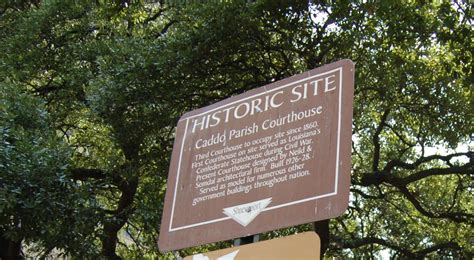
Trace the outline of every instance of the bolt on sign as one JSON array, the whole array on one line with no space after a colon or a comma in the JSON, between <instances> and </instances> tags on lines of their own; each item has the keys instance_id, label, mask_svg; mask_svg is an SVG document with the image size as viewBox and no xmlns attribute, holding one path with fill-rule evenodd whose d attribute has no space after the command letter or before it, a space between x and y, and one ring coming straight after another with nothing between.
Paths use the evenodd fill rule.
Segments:
<instances>
[{"instance_id":1,"label":"bolt on sign","mask_svg":"<svg viewBox=\"0 0 474 260\"><path fill-rule=\"evenodd\" d=\"M281 228L340 216L346 209L349 201L352 108L354 81L354 64L349 60L342 60L247 92L200 109L189 112L182 116L178 123L168 179L163 216L158 244L161 251L173 250L260 233Z\"/></svg>"},{"instance_id":2,"label":"bolt on sign","mask_svg":"<svg viewBox=\"0 0 474 260\"><path fill-rule=\"evenodd\" d=\"M184 260L255 260L268 259L277 260L298 259L302 260L307 259L320 259L321 244L319 236L314 232L306 232L298 234L255 243L206 253L185 257Z\"/></svg>"}]
</instances>

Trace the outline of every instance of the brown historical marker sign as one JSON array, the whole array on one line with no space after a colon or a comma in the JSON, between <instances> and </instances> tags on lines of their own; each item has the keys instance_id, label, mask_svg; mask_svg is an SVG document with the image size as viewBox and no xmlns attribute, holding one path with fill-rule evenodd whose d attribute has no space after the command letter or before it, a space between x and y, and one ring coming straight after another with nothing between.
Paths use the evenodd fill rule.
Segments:
<instances>
[{"instance_id":1,"label":"brown historical marker sign","mask_svg":"<svg viewBox=\"0 0 474 260\"><path fill-rule=\"evenodd\" d=\"M264 259L279 260L297 259L298 260L315 260L320 259L321 244L319 236L314 232L307 232L280 238L273 239L246 245L219 250L191 256L185 257L184 260L260 260Z\"/></svg>"},{"instance_id":2,"label":"brown historical marker sign","mask_svg":"<svg viewBox=\"0 0 474 260\"><path fill-rule=\"evenodd\" d=\"M352 115L354 76L354 64L349 60L342 60L247 92L206 107L186 113L178 122L169 175L159 241L160 251L167 251L245 236L290 226L336 217L344 212L348 204L350 179Z\"/></svg>"}]
</instances>

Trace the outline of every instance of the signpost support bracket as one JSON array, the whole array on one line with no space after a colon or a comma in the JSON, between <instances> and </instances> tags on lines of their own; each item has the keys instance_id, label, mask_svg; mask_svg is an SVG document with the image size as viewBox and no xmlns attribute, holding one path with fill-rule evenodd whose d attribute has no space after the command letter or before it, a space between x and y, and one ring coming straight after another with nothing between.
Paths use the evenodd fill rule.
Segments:
<instances>
[{"instance_id":1,"label":"signpost support bracket","mask_svg":"<svg viewBox=\"0 0 474 260\"><path fill-rule=\"evenodd\" d=\"M318 222L313 222L313 228L315 232L319 235L321 243L321 252L320 256L322 260L323 258L326 250L328 249L329 245L330 236L329 227L329 219L325 219L327 220L316 221Z\"/></svg>"},{"instance_id":2,"label":"signpost support bracket","mask_svg":"<svg viewBox=\"0 0 474 260\"><path fill-rule=\"evenodd\" d=\"M233 245L236 246L240 246L242 245L254 243L259 241L260 235L261 234L255 234L257 235L253 235L239 238L235 239L234 238Z\"/></svg>"}]
</instances>

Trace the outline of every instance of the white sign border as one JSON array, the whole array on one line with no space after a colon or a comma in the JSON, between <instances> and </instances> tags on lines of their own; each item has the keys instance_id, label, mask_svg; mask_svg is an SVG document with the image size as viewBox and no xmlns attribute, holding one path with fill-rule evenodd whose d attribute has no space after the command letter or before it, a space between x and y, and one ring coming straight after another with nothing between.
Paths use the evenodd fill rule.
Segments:
<instances>
[{"instance_id":1,"label":"white sign border","mask_svg":"<svg viewBox=\"0 0 474 260\"><path fill-rule=\"evenodd\" d=\"M259 96L267 94L299 83L305 81L328 74L330 74L339 71L339 87L338 120L337 135L336 156L335 183L334 191L332 193L328 193L312 197L290 202L281 204L266 208L262 212L276 209L288 206L322 198L337 195L338 190L340 146L341 126L341 110L342 96L343 66L329 71L304 78L300 80L292 82L270 90L266 90L263 92L241 99L229 103L195 115L180 119L179 121L186 120L186 124L180 151L175 187L173 197L173 201L170 220L169 231L170 232L191 228L231 219L230 217L226 217L205 221L174 228L172 227L173 221L176 198L178 188L182 157L188 127L189 119L193 118L236 103Z\"/></svg>"}]
</instances>

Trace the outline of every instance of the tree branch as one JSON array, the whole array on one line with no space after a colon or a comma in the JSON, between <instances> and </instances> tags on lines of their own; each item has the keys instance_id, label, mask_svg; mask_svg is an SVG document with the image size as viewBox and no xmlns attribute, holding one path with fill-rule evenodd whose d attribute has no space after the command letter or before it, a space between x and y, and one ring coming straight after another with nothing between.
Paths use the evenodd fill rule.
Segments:
<instances>
[{"instance_id":1,"label":"tree branch","mask_svg":"<svg viewBox=\"0 0 474 260\"><path fill-rule=\"evenodd\" d=\"M447 212L435 214L427 210L422 206L420 202L405 186L400 186L402 187L397 187L399 190L410 202L421 214L427 217L434 218L444 218L449 219L455 222L461 223L466 222L471 224L474 218L474 215L461 212Z\"/></svg>"},{"instance_id":2,"label":"tree branch","mask_svg":"<svg viewBox=\"0 0 474 260\"><path fill-rule=\"evenodd\" d=\"M81 168L78 168L71 170L73 180L79 180L84 181L90 179L104 179L107 177L106 176L102 170L98 169L91 169Z\"/></svg>"},{"instance_id":3,"label":"tree branch","mask_svg":"<svg viewBox=\"0 0 474 260\"><path fill-rule=\"evenodd\" d=\"M158 12L151 16L145 19L143 23L146 25L147 24L152 21L156 20L157 18L161 16L161 14L166 10L164 9L160 9Z\"/></svg>"},{"instance_id":4,"label":"tree branch","mask_svg":"<svg viewBox=\"0 0 474 260\"><path fill-rule=\"evenodd\" d=\"M72 178L74 180L86 181L92 179L98 180L102 180L107 178L111 178L113 184L118 185L116 186L122 185L123 181L125 180L116 173L117 172L112 172L109 174L105 173L103 170L97 169L77 168L71 170Z\"/></svg>"},{"instance_id":5,"label":"tree branch","mask_svg":"<svg viewBox=\"0 0 474 260\"><path fill-rule=\"evenodd\" d=\"M167 23L159 33L160 34L155 37L157 38L163 36L169 29L171 26L177 22L177 20L171 20L171 21Z\"/></svg>"},{"instance_id":6,"label":"tree branch","mask_svg":"<svg viewBox=\"0 0 474 260\"><path fill-rule=\"evenodd\" d=\"M425 178L433 176L448 175L454 174L467 175L473 175L474 177L474 162L470 162L462 166L453 167L445 168L433 168L417 172L417 173L409 175L409 176L402 178L398 180L402 185L407 185L410 183L418 181Z\"/></svg>"},{"instance_id":7,"label":"tree branch","mask_svg":"<svg viewBox=\"0 0 474 260\"><path fill-rule=\"evenodd\" d=\"M409 163L403 162L397 159L396 160L392 160L386 164L386 165L382 171L383 172L388 173L396 167L406 169L413 170L415 169L422 164L436 160L441 160L447 162L449 162L452 158L462 156L466 156L470 158L474 157L474 152L468 151L470 152L460 153L455 153L447 155L434 155L423 157L423 156L413 163Z\"/></svg>"},{"instance_id":8,"label":"tree branch","mask_svg":"<svg viewBox=\"0 0 474 260\"><path fill-rule=\"evenodd\" d=\"M416 254L421 258L425 258L426 256L427 255L433 252L441 250L446 249L460 250L462 248L455 242L447 242L445 243L444 243L436 245L426 248L422 250L417 251Z\"/></svg>"},{"instance_id":9,"label":"tree branch","mask_svg":"<svg viewBox=\"0 0 474 260\"><path fill-rule=\"evenodd\" d=\"M364 198L367 199L383 199L385 198L385 194L378 192L380 193L376 196L368 194L360 190L353 188L351 188L350 191L354 193L358 194Z\"/></svg>"},{"instance_id":10,"label":"tree branch","mask_svg":"<svg viewBox=\"0 0 474 260\"><path fill-rule=\"evenodd\" d=\"M408 190L407 185L420 180L431 176L450 175L454 174L458 175L466 175L470 176L474 175L473 164L473 160L461 166L446 168L433 168L420 171L403 178L392 175L390 171L385 170L377 174L366 174L360 182L354 184L367 187L373 185L377 186L383 183L389 184L399 190L412 205L424 216L432 218L445 218L460 223L473 223L474 215L461 212L449 212L453 208L453 204L447 212L437 213L433 213L426 209L413 193ZM409 164L401 162L395 165L403 165L403 168L410 169L414 168L424 162L440 159L448 161L455 156L463 155L472 156L472 152L466 153L459 153L445 156L435 155L422 158L413 164Z\"/></svg>"},{"instance_id":11,"label":"tree branch","mask_svg":"<svg viewBox=\"0 0 474 260\"><path fill-rule=\"evenodd\" d=\"M381 118L380 122L375 132L373 137L374 153L373 159L372 170L377 173L380 159L380 135L383 129L386 124L385 122L391 110L387 109L386 109L383 114Z\"/></svg>"},{"instance_id":12,"label":"tree branch","mask_svg":"<svg viewBox=\"0 0 474 260\"><path fill-rule=\"evenodd\" d=\"M376 244L381 245L399 252L408 257L412 259L416 258L416 254L408 250L389 241L380 238L374 237L367 237L358 239L346 240L336 237L334 237L333 240L334 241L333 245L337 248L346 248L353 249L369 245Z\"/></svg>"},{"instance_id":13,"label":"tree branch","mask_svg":"<svg viewBox=\"0 0 474 260\"><path fill-rule=\"evenodd\" d=\"M346 248L353 249L370 245L377 244L389 248L398 252L411 259L423 259L429 254L443 249L460 250L461 248L458 243L454 242L448 242L434 245L418 251L411 251L406 249L402 246L396 244L396 243L381 238L373 237L368 237L356 239L346 240L338 237L334 237L332 245L337 248Z\"/></svg>"}]
</instances>

